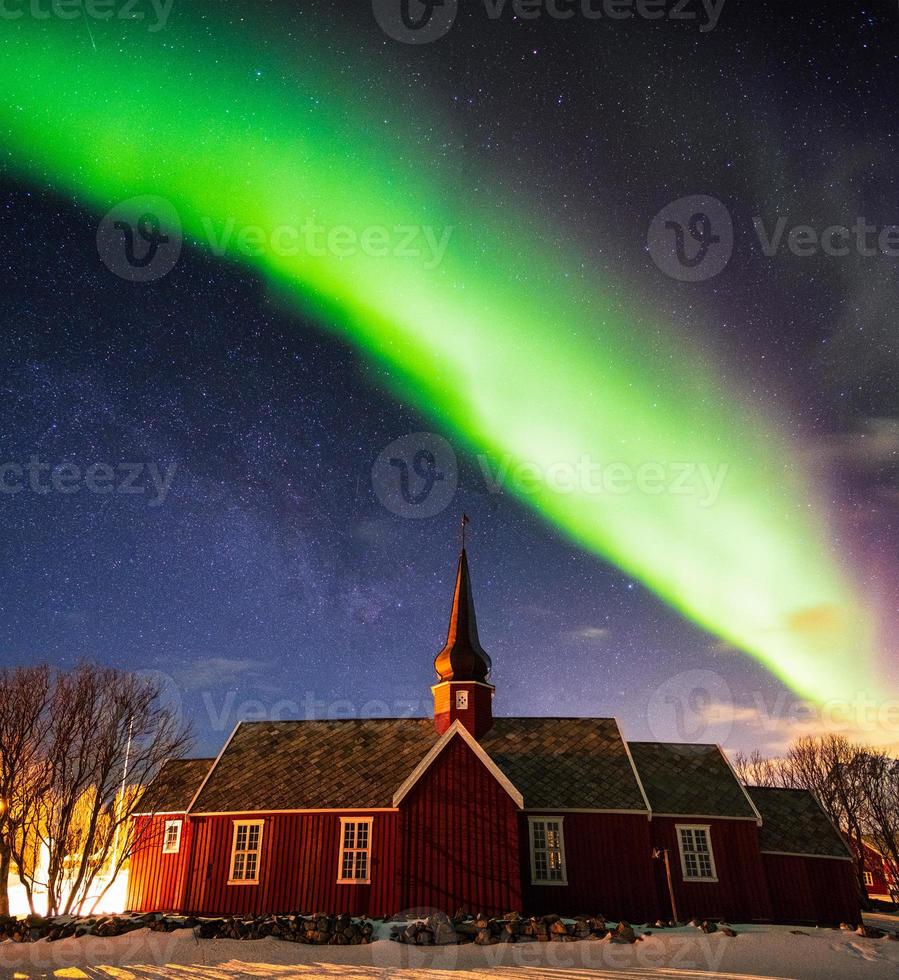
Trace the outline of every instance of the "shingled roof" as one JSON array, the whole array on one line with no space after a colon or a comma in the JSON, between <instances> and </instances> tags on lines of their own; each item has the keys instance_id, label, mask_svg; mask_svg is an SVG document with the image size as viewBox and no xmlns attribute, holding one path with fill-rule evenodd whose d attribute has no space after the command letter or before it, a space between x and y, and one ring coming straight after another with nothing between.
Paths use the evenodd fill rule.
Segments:
<instances>
[{"instance_id":1,"label":"shingled roof","mask_svg":"<svg viewBox=\"0 0 899 980\"><path fill-rule=\"evenodd\" d=\"M391 807L394 792L440 737L430 719L358 719L334 721L244 722L238 726L193 806L192 812L227 812L257 810L377 808Z\"/></svg>"},{"instance_id":2,"label":"shingled roof","mask_svg":"<svg viewBox=\"0 0 899 980\"><path fill-rule=\"evenodd\" d=\"M638 772L654 814L661 815L724 817L758 819L746 794L717 745L698 744L646 742L628 742Z\"/></svg>"},{"instance_id":3,"label":"shingled roof","mask_svg":"<svg viewBox=\"0 0 899 980\"><path fill-rule=\"evenodd\" d=\"M180 813L186 811L193 797L209 770L214 760L210 758L192 758L190 759L170 759L165 762L156 777L148 788L137 808L140 813Z\"/></svg>"},{"instance_id":4,"label":"shingled roof","mask_svg":"<svg viewBox=\"0 0 899 980\"><path fill-rule=\"evenodd\" d=\"M646 813L647 807L640 790L616 721L610 718L517 718L499 717L480 741L481 746L523 795L525 808L637 810Z\"/></svg>"},{"instance_id":5,"label":"shingled roof","mask_svg":"<svg viewBox=\"0 0 899 980\"><path fill-rule=\"evenodd\" d=\"M379 808L392 806L393 795L440 738L430 719L374 719L366 720L260 722L242 723L236 730L191 809L195 813L306 809ZM612 719L550 718L498 718L479 744L522 795L527 808L573 808L647 811L616 722Z\"/></svg>"},{"instance_id":6,"label":"shingled roof","mask_svg":"<svg viewBox=\"0 0 899 980\"><path fill-rule=\"evenodd\" d=\"M840 858L851 858L851 854L845 842L815 798L807 789L772 788L751 786L746 788L763 818L759 841L761 851L767 852Z\"/></svg>"}]
</instances>

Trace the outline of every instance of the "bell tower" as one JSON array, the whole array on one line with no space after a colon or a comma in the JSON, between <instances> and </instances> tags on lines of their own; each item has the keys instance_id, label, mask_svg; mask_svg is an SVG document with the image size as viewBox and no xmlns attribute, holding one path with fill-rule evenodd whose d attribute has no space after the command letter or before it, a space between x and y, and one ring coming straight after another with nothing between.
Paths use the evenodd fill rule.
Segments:
<instances>
[{"instance_id":1,"label":"bell tower","mask_svg":"<svg viewBox=\"0 0 899 980\"><path fill-rule=\"evenodd\" d=\"M487 681L491 667L491 660L480 644L465 545L465 526L469 519L462 514L462 541L446 643L433 662L440 681L433 687L435 728L442 734L457 718L475 738L479 738L492 727L492 699L495 688Z\"/></svg>"}]
</instances>

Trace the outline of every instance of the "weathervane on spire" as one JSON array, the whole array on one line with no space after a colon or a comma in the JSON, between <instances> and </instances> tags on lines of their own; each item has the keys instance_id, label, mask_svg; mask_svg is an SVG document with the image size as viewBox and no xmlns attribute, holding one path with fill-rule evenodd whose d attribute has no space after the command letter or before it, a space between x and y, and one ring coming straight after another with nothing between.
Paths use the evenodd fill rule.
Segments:
<instances>
[{"instance_id":1,"label":"weathervane on spire","mask_svg":"<svg viewBox=\"0 0 899 980\"><path fill-rule=\"evenodd\" d=\"M470 520L464 512L461 517L460 527L461 545L461 550L464 551L465 547L465 531L466 525L470 523Z\"/></svg>"}]
</instances>

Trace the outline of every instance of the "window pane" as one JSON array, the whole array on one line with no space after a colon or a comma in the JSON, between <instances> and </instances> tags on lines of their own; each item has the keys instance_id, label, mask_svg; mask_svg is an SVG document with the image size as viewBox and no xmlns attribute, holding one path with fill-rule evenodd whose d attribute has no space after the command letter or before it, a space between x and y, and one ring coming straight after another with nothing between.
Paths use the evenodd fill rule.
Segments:
<instances>
[{"instance_id":1,"label":"window pane","mask_svg":"<svg viewBox=\"0 0 899 980\"><path fill-rule=\"evenodd\" d=\"M366 823L359 823L357 829L357 840L356 847L364 849L368 847L368 837L369 825Z\"/></svg>"},{"instance_id":2,"label":"window pane","mask_svg":"<svg viewBox=\"0 0 899 980\"><path fill-rule=\"evenodd\" d=\"M356 879L367 879L367 851L358 851L356 854Z\"/></svg>"},{"instance_id":3,"label":"window pane","mask_svg":"<svg viewBox=\"0 0 899 980\"><path fill-rule=\"evenodd\" d=\"M246 850L247 832L247 827L244 825L238 825L236 839L236 850L241 851Z\"/></svg>"},{"instance_id":4,"label":"window pane","mask_svg":"<svg viewBox=\"0 0 899 980\"><path fill-rule=\"evenodd\" d=\"M233 880L243 880L244 876L244 855L239 853L235 855L234 859Z\"/></svg>"},{"instance_id":5,"label":"window pane","mask_svg":"<svg viewBox=\"0 0 899 980\"><path fill-rule=\"evenodd\" d=\"M253 825L247 828L249 829L247 850L258 850L259 836L260 827L257 825Z\"/></svg>"},{"instance_id":6,"label":"window pane","mask_svg":"<svg viewBox=\"0 0 899 980\"><path fill-rule=\"evenodd\" d=\"M245 879L252 880L256 878L257 864L257 853L249 853L246 858Z\"/></svg>"}]
</instances>

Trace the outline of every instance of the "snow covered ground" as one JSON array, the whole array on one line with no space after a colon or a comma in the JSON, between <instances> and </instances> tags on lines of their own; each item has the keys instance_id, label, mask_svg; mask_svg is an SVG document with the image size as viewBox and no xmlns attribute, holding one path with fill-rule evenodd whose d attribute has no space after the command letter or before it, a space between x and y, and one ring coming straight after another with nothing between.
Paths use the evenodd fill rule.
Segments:
<instances>
[{"instance_id":1,"label":"snow covered ground","mask_svg":"<svg viewBox=\"0 0 899 980\"><path fill-rule=\"evenodd\" d=\"M604 941L421 948L380 941L367 946L320 947L286 943L272 938L255 941L196 940L188 929L167 934L141 930L115 938L84 937L50 943L0 944L0 976L8 978L62 977L77 980L132 980L180 978L184 980L231 980L235 978L273 978L277 980L311 980L315 978L353 980L447 980L446 971L454 971L453 980L489 980L502 977L514 980L577 980L662 978L753 980L760 977L805 980L875 980L899 977L899 943L888 939L864 939L850 932L825 929L735 925L739 935L732 939L720 933L706 935L691 927L653 932L635 945L615 945ZM868 924L896 930L899 919L872 915Z\"/></svg>"}]
</instances>

